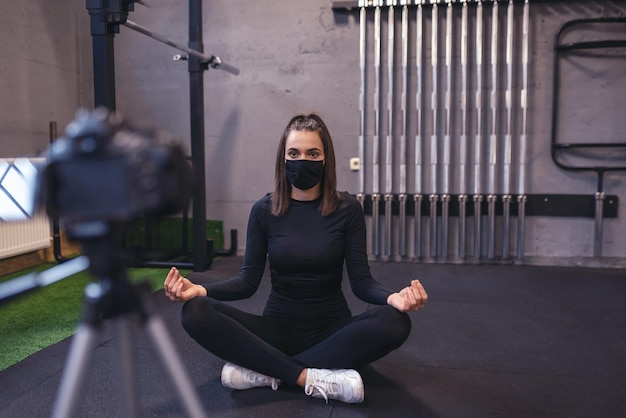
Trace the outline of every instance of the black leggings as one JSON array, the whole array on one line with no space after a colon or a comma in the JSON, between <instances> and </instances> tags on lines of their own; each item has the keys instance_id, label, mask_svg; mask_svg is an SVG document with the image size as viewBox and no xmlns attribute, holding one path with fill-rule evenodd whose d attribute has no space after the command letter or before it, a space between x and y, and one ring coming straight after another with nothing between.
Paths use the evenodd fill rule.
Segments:
<instances>
[{"instance_id":1,"label":"black leggings","mask_svg":"<svg viewBox=\"0 0 626 418\"><path fill-rule=\"evenodd\" d=\"M189 335L210 352L224 360L281 380L293 386L304 368L358 369L384 356L404 343L408 337L411 329L410 317L390 306L377 306L359 315L341 320L321 333L295 333L287 330L284 323L274 318L250 314L209 297L197 297L185 303L182 310L182 325Z\"/></svg>"}]
</instances>

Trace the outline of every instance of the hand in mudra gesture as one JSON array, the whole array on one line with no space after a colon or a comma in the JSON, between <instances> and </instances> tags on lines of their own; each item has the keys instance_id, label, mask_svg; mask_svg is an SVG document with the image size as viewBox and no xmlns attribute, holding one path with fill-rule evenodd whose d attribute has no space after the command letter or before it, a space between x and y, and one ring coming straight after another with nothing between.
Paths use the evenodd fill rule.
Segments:
<instances>
[{"instance_id":1,"label":"hand in mudra gesture","mask_svg":"<svg viewBox=\"0 0 626 418\"><path fill-rule=\"evenodd\" d=\"M202 286L195 284L181 275L177 268L172 267L167 276L164 283L164 288L165 294L171 301L178 302L184 302L197 296L206 296L206 290Z\"/></svg>"},{"instance_id":2,"label":"hand in mudra gesture","mask_svg":"<svg viewBox=\"0 0 626 418\"><path fill-rule=\"evenodd\" d=\"M419 280L412 280L410 285L397 292L390 295L387 300L387 303L402 312L416 311L423 308L428 299L428 296L423 286Z\"/></svg>"}]
</instances>

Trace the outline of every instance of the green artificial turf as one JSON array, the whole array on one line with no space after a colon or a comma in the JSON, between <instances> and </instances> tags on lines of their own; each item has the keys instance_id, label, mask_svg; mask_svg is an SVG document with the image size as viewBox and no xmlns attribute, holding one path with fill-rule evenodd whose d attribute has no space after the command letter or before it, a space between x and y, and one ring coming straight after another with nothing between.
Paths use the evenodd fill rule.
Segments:
<instances>
[{"instance_id":1,"label":"green artificial turf","mask_svg":"<svg viewBox=\"0 0 626 418\"><path fill-rule=\"evenodd\" d=\"M32 291L15 299L0 305L0 370L3 370L42 349L60 341L72 335L81 316L84 303L84 287L95 280L88 272L84 271L43 288ZM183 220L178 218L139 219L130 226L126 234L126 244L129 248L157 250L179 250L183 248ZM153 291L162 289L164 279L167 273L168 268L135 268L127 270L129 280L133 282L148 280ZM223 248L223 225L221 221L206 220L207 239L212 240L215 249ZM47 270L56 264L45 264L37 267L1 277L0 283L32 272ZM186 246L192 249L193 233L189 227ZM145 238L150 237L150 242Z\"/></svg>"},{"instance_id":2,"label":"green artificial turf","mask_svg":"<svg viewBox=\"0 0 626 418\"><path fill-rule=\"evenodd\" d=\"M43 288L37 289L0 305L0 370L3 370L42 349L71 336L74 332L81 314L84 303L83 291L87 284L94 282L94 278L86 271L66 278ZM127 270L130 282L148 281L153 291L162 289L167 269L163 268L135 268ZM54 266L54 264L45 264L40 266L9 275L0 278L0 282L13 279L28 273L45 270Z\"/></svg>"}]
</instances>

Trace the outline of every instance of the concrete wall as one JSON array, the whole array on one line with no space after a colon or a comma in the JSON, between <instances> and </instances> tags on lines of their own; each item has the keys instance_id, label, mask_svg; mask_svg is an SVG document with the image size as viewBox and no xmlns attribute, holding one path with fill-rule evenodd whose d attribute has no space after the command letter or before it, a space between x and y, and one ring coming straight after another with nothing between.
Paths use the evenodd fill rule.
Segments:
<instances>
[{"instance_id":1,"label":"concrete wall","mask_svg":"<svg viewBox=\"0 0 626 418\"><path fill-rule=\"evenodd\" d=\"M240 253L245 246L245 230L250 204L272 188L275 147L286 122L294 113L316 111L324 117L334 138L338 162L339 188L358 193L359 173L349 170L349 160L358 154L359 114L359 24L357 11L332 11L330 0L276 1L213 0L204 2L204 50L241 69L239 77L215 69L204 73L205 92L207 218L223 220L225 230L238 229ZM90 57L87 12L79 6L56 8L54 2L42 1L2 2L0 41L13 59L0 62L0 102L2 106L0 154L36 153L46 144L48 120L55 119L64 124L72 118L74 108L89 101ZM626 7L618 1L531 2L531 53L529 107L529 147L526 154L528 174L527 194L595 194L597 180L592 174L567 172L556 167L550 157L550 147L553 38L560 25L576 18L624 15ZM117 109L134 120L149 121L189 141L189 90L187 64L171 60L179 51L124 27L116 37ZM623 266L626 247L624 205L626 187L624 174L608 174L605 179L605 193L620 196L619 218L604 220L603 259L593 259L594 219L539 217L527 217L525 263ZM625 80L623 59L602 61L607 67L584 68L583 74L569 79L564 108L565 135L576 140L621 136L620 117L626 106L618 93ZM174 41L187 45L187 3L164 0L149 0L149 9L138 5L128 18ZM372 121L369 117L367 142L370 146ZM455 116L455 132L459 131L459 115ZM411 131L416 127L414 118L409 122ZM368 89L374 88L369 74Z\"/></svg>"},{"instance_id":2,"label":"concrete wall","mask_svg":"<svg viewBox=\"0 0 626 418\"><path fill-rule=\"evenodd\" d=\"M19 1L0 0L0 51L2 55L0 62L0 155L8 157L38 154L48 148L50 133L50 122L57 122L59 136L63 134L66 124L73 119L75 111L79 106L91 106L93 101L91 74L91 42L89 34L88 16L81 2L39 0Z\"/></svg>"}]
</instances>

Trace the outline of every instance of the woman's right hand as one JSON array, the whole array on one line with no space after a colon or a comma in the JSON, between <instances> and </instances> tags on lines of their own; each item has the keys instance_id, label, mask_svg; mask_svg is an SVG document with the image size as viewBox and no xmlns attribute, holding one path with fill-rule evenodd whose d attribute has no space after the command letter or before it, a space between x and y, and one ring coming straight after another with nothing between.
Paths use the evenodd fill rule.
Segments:
<instances>
[{"instance_id":1,"label":"woman's right hand","mask_svg":"<svg viewBox=\"0 0 626 418\"><path fill-rule=\"evenodd\" d=\"M206 296L206 289L202 286L193 283L189 280L181 275L176 267L172 267L169 272L165 280L164 285L165 294L171 301L178 302L184 302L198 296Z\"/></svg>"}]
</instances>

